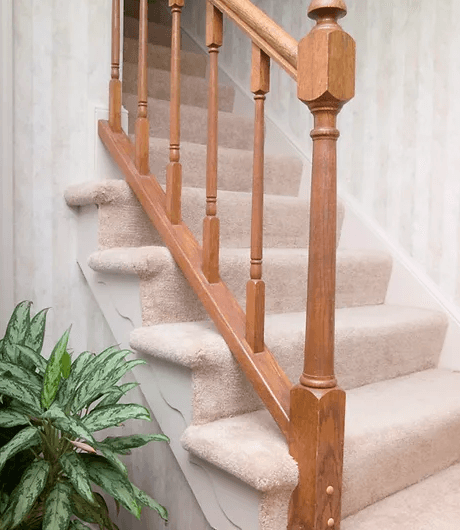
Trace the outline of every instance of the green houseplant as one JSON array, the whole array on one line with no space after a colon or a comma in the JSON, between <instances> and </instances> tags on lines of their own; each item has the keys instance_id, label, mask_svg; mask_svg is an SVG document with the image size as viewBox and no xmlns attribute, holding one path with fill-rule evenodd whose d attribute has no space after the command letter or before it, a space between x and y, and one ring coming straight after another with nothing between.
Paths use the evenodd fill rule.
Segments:
<instances>
[{"instance_id":1,"label":"green houseplant","mask_svg":"<svg viewBox=\"0 0 460 530\"><path fill-rule=\"evenodd\" d=\"M138 383L117 384L123 376L143 361L125 359L132 352L111 347L96 355L84 351L73 362L67 348L70 328L60 337L48 359L42 356L42 352L46 321L46 310L41 311L32 318L30 314L31 302L22 302L15 308L0 347L0 530L18 529L23 530L81 530L90 528L84 523L93 523L101 530L118 530L117 525L111 520L104 497L93 490L93 483L114 498L118 511L121 505L139 519L142 507L147 506L157 511L167 521L167 510L129 481L125 464L118 458L152 441L169 441L165 435L156 434L109 437L97 441L95 433L110 427L115 427L130 419L150 420L149 411L140 405L119 403L120 399Z\"/></svg>"}]
</instances>

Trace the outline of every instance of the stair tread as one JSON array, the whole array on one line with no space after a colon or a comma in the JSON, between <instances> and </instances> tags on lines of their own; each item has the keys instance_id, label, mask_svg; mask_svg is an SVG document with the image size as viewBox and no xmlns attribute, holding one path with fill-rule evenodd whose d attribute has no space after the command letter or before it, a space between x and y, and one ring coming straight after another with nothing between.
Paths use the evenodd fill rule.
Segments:
<instances>
[{"instance_id":1,"label":"stair tread","mask_svg":"<svg viewBox=\"0 0 460 530\"><path fill-rule=\"evenodd\" d=\"M394 494L382 500L343 520L341 524L341 530L458 530L460 517L460 464L456 464L416 484Z\"/></svg>"},{"instance_id":2,"label":"stair tread","mask_svg":"<svg viewBox=\"0 0 460 530\"><path fill-rule=\"evenodd\" d=\"M131 346L144 353L164 358L176 363L191 367L204 362L218 362L223 360L221 354L216 355L217 350L225 346L224 340L209 320L200 322L164 323L135 329L131 334ZM382 305L336 309L336 332L343 335L345 340L358 332L364 331L378 335L383 333L385 329L392 330L396 327L404 327L409 326L412 330L433 320L441 325L446 323L443 314L435 311L415 307L380 304ZM267 315L266 322L267 342L272 334L277 341L279 335L283 334L292 337L299 333L304 334L306 312L295 312Z\"/></svg>"},{"instance_id":3,"label":"stair tread","mask_svg":"<svg viewBox=\"0 0 460 530\"><path fill-rule=\"evenodd\" d=\"M222 111L218 111L219 131L219 144L228 147L240 149L252 150L254 139L254 122L252 118ZM207 126L208 114L206 109L189 105L181 105L181 137L184 141L207 144ZM150 136L162 138L169 138L169 120L170 102L156 99L148 97L148 114L156 118L150 121ZM134 120L137 110L137 95L123 93L123 104L128 111L130 119L130 132L134 131Z\"/></svg>"},{"instance_id":4,"label":"stair tread","mask_svg":"<svg viewBox=\"0 0 460 530\"><path fill-rule=\"evenodd\" d=\"M191 75L181 74L181 104L207 108L208 100L208 81L203 78ZM148 93L149 97L167 101L170 101L170 72L160 68L153 67L149 67L147 72L148 78ZM136 63L125 62L123 68L123 92L131 94L137 95L137 80L138 68ZM235 92L234 88L226 85L218 84L219 111L232 112L234 100Z\"/></svg>"},{"instance_id":5,"label":"stair tread","mask_svg":"<svg viewBox=\"0 0 460 530\"><path fill-rule=\"evenodd\" d=\"M347 395L344 460L343 516L353 513L440 470L444 469L460 458L460 445L455 443L460 430L460 374L446 370L432 369L350 390ZM259 411L220 420L202 425L191 425L183 434L183 445L191 452L232 474L263 492L270 488L290 487L297 477L290 461L287 443L267 411Z\"/></svg>"},{"instance_id":6,"label":"stair tread","mask_svg":"<svg viewBox=\"0 0 460 530\"><path fill-rule=\"evenodd\" d=\"M204 78L206 73L208 57L204 54L199 54L189 51L181 50L181 73L187 75ZM171 67L171 48L157 44L148 43L147 52L147 56L148 66L169 71ZM139 44L138 40L127 37L124 38L123 58L123 62L137 64L138 60L138 54Z\"/></svg>"}]
</instances>

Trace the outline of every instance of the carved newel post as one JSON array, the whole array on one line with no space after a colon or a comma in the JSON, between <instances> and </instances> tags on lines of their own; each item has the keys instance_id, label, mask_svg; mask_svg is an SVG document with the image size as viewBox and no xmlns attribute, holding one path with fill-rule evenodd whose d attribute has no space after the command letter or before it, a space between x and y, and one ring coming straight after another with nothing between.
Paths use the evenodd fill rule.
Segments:
<instances>
[{"instance_id":1,"label":"carved newel post","mask_svg":"<svg viewBox=\"0 0 460 530\"><path fill-rule=\"evenodd\" d=\"M298 98L307 104L314 117L314 127L311 133L313 144L310 215L310 231L306 336L304 369L299 382L291 391L291 418L290 451L299 464L299 484L292 497L289 518L289 530L324 530L330 528L339 529L340 524L345 402L345 392L337 386L334 369L336 245L336 213L337 209L336 178L336 144L339 134L336 125L336 118L343 105L354 96L355 62L355 43L336 21L346 14L346 4L341 0L313 0L308 10L309 17L316 20L316 24L309 34L300 41L298 52Z\"/></svg>"}]
</instances>

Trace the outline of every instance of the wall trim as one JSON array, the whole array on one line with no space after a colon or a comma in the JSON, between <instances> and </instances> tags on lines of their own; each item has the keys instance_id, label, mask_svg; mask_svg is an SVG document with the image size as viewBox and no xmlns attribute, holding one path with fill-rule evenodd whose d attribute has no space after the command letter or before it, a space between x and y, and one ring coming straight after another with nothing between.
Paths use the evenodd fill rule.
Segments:
<instances>
[{"instance_id":1,"label":"wall trim","mask_svg":"<svg viewBox=\"0 0 460 530\"><path fill-rule=\"evenodd\" d=\"M0 5L0 135L0 204L1 208L0 215L0 294L1 298L0 309L0 336L3 335L4 328L14 305L14 236L13 179L14 171L13 138L14 129L13 122L13 106L14 102L13 91L13 0L1 0Z\"/></svg>"}]
</instances>

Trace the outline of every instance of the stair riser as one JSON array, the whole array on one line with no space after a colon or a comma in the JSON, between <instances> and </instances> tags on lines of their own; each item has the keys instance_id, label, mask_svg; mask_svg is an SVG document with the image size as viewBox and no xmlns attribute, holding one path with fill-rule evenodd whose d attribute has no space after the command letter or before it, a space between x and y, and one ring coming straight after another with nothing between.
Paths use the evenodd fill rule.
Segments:
<instances>
[{"instance_id":1,"label":"stair riser","mask_svg":"<svg viewBox=\"0 0 460 530\"><path fill-rule=\"evenodd\" d=\"M131 265L134 269L138 268L141 279L141 299L143 310L143 325L152 325L164 322L187 322L205 320L209 317L166 249L156 248L154 257L148 259L153 272L146 271L143 264ZM275 258L265 261L263 277L266 283L266 313L279 313L306 310L307 257L305 253L288 261ZM384 298L390 270L379 278L380 285L376 285L375 271L373 267L363 267L359 270L356 264L347 260L343 261L338 257L336 307L381 304ZM221 257L221 277L227 284L241 306L245 309L246 284L249 278L249 252L246 256L229 256L223 251ZM350 281L351 270L356 281Z\"/></svg>"},{"instance_id":2,"label":"stair riser","mask_svg":"<svg viewBox=\"0 0 460 530\"><path fill-rule=\"evenodd\" d=\"M253 121L249 119L229 113L220 112L218 117L219 125L219 145L230 148L251 150L253 146ZM181 140L188 142L195 142L203 145L207 145L207 112L197 107L181 106ZM169 103L149 98L148 110L150 119L150 135L161 138L169 138ZM130 94L124 94L123 102L129 114L129 131L134 133L134 124L137 113L137 98Z\"/></svg>"},{"instance_id":3,"label":"stair riser","mask_svg":"<svg viewBox=\"0 0 460 530\"><path fill-rule=\"evenodd\" d=\"M231 149L219 148L218 163L218 189L223 190L250 192L252 187L253 159L252 152ZM297 196L302 174L302 160L289 157L275 157L266 155L264 169L264 190L266 194L289 196ZM206 162L206 145L184 143L181 148L181 162L183 166L183 180L184 186L205 188ZM168 145L165 139L151 139L150 148L150 164L151 170L157 177L161 183L166 183L166 167L169 161Z\"/></svg>"},{"instance_id":4,"label":"stair riser","mask_svg":"<svg viewBox=\"0 0 460 530\"><path fill-rule=\"evenodd\" d=\"M171 22L167 25L158 24L158 23L150 21L148 28L148 39L150 44L166 47L171 47ZM124 37L129 39L138 40L139 30L139 20L129 16L125 16L124 19L123 33Z\"/></svg>"},{"instance_id":5,"label":"stair riser","mask_svg":"<svg viewBox=\"0 0 460 530\"><path fill-rule=\"evenodd\" d=\"M340 385L346 390L435 367L442 347L446 328L443 318L406 323L404 331L400 326L382 326L360 332L352 326L341 325L341 318L338 312L335 347L336 373ZM235 416L263 408L262 404L250 385L222 339L212 331L212 325L202 322L200 336L196 339L201 345L201 355L198 359L182 359L192 367L195 393L193 417L196 424L202 424L222 418ZM284 328L271 328L269 315L266 324L266 342L293 383L297 382L303 367L304 333L298 324L291 329L287 321ZM134 332L131 337L131 347L140 349L144 348L144 339ZM172 353L155 348L155 355L167 358ZM294 317L305 322L305 313ZM194 340L190 334L185 340ZM225 389L220 384L226 380Z\"/></svg>"},{"instance_id":6,"label":"stair riser","mask_svg":"<svg viewBox=\"0 0 460 530\"><path fill-rule=\"evenodd\" d=\"M164 2L157 1L148 4L148 21L154 21L156 24L170 26L171 24L171 16L170 11ZM140 4L139 0L124 0L124 12L125 16L139 19L140 9Z\"/></svg>"},{"instance_id":7,"label":"stair riser","mask_svg":"<svg viewBox=\"0 0 460 530\"><path fill-rule=\"evenodd\" d=\"M203 108L207 108L207 82L199 77L181 75L181 104L194 106ZM148 68L148 87L149 97L162 100L170 101L170 72L164 70ZM130 63L125 63L123 73L123 91L133 94L137 94L137 65ZM219 86L219 111L232 112L234 100L234 89L226 86Z\"/></svg>"},{"instance_id":8,"label":"stair riser","mask_svg":"<svg viewBox=\"0 0 460 530\"><path fill-rule=\"evenodd\" d=\"M207 69L207 59L206 55L201 55L190 52L182 51L181 56L181 72L183 75L196 76L201 78L205 77ZM149 44L147 58L149 67L167 71L171 70L171 49L167 47ZM137 64L138 60L139 44L137 40L126 38L124 40L123 59L124 63Z\"/></svg>"},{"instance_id":9,"label":"stair riser","mask_svg":"<svg viewBox=\"0 0 460 530\"><path fill-rule=\"evenodd\" d=\"M163 242L135 197L131 196L122 203L114 202L99 205L99 249L119 247L163 246ZM307 204L301 205L297 200L294 206L288 201L284 204L279 204L271 198L265 204L264 244L268 247L297 248L306 248L308 244L308 231L309 221ZM223 194L218 204L221 247L246 248L250 247L251 205L251 196L235 197ZM183 218L201 245L203 221L205 209L205 198L203 190L188 189L183 192ZM342 223L343 215L338 216L339 231Z\"/></svg>"}]
</instances>

